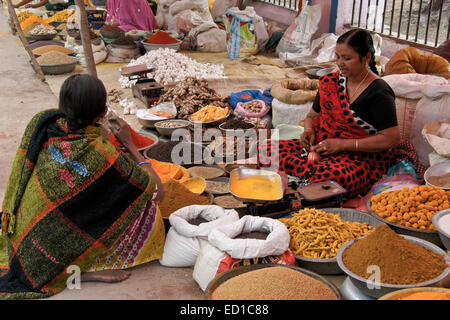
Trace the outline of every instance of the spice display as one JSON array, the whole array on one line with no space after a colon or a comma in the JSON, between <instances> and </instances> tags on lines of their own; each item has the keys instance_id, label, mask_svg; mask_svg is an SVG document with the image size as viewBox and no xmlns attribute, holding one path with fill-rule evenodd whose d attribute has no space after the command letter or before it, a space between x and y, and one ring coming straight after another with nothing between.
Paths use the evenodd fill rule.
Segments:
<instances>
[{"instance_id":1,"label":"spice display","mask_svg":"<svg viewBox=\"0 0 450 320\"><path fill-rule=\"evenodd\" d=\"M407 187L403 189L391 192L387 192L376 195L371 198L371 209L379 216L389 222L395 223L404 226L424 230L436 230L432 223L432 217L438 211L450 208L450 200L449 202L450 191L446 191L438 187L426 186L414 186L412 189Z\"/></svg>"},{"instance_id":2,"label":"spice display","mask_svg":"<svg viewBox=\"0 0 450 320\"><path fill-rule=\"evenodd\" d=\"M167 33L161 30L157 32L153 35L153 36L145 41L146 43L153 44L175 44L179 42L180 41L176 39L171 36Z\"/></svg>"},{"instance_id":3,"label":"spice display","mask_svg":"<svg viewBox=\"0 0 450 320\"><path fill-rule=\"evenodd\" d=\"M205 191L216 194L224 194L229 193L229 182L215 181L208 180L207 182L206 180L206 186Z\"/></svg>"},{"instance_id":4,"label":"spice display","mask_svg":"<svg viewBox=\"0 0 450 320\"><path fill-rule=\"evenodd\" d=\"M256 129L266 129L268 125L268 121L267 119L257 118L248 117L244 117L243 120L254 125Z\"/></svg>"},{"instance_id":5,"label":"spice display","mask_svg":"<svg viewBox=\"0 0 450 320\"><path fill-rule=\"evenodd\" d=\"M195 225L197 226L203 223L205 223L209 222L209 221L201 217L197 217L197 218L192 219L187 222L190 224Z\"/></svg>"},{"instance_id":6,"label":"spice display","mask_svg":"<svg viewBox=\"0 0 450 320\"><path fill-rule=\"evenodd\" d=\"M125 32L125 31L118 27L110 24L106 24L99 30L103 31L115 33L120 33Z\"/></svg>"},{"instance_id":7,"label":"spice display","mask_svg":"<svg viewBox=\"0 0 450 320\"><path fill-rule=\"evenodd\" d=\"M205 191L206 183L205 179L204 179L200 177L194 177L187 180L182 183L188 190L196 194L200 194L204 192Z\"/></svg>"},{"instance_id":8,"label":"spice display","mask_svg":"<svg viewBox=\"0 0 450 320\"><path fill-rule=\"evenodd\" d=\"M234 239L253 239L266 240L268 233L255 231L253 232L242 233L233 238Z\"/></svg>"},{"instance_id":9,"label":"spice display","mask_svg":"<svg viewBox=\"0 0 450 320\"><path fill-rule=\"evenodd\" d=\"M17 15L19 23L23 22L24 21L32 16L36 16L34 14L28 11L23 11L17 14Z\"/></svg>"},{"instance_id":10,"label":"spice display","mask_svg":"<svg viewBox=\"0 0 450 320\"><path fill-rule=\"evenodd\" d=\"M228 108L223 108L212 105L208 105L191 115L190 119L194 121L203 122L209 122L219 120L227 116L228 112L229 112Z\"/></svg>"},{"instance_id":11,"label":"spice display","mask_svg":"<svg viewBox=\"0 0 450 320\"><path fill-rule=\"evenodd\" d=\"M225 123L221 125L221 128L226 129L249 129L254 127L253 125L249 123L238 118L234 118L236 119L231 119L226 121Z\"/></svg>"},{"instance_id":12,"label":"spice display","mask_svg":"<svg viewBox=\"0 0 450 320\"><path fill-rule=\"evenodd\" d=\"M386 225L384 224L375 229L372 233L361 239L355 241L352 245L347 248L343 254L343 261L345 266L354 273L366 279L372 275L367 273L368 267L374 265L380 267L380 282L390 284L399 284L404 285L421 283L435 278L441 274L447 267L443 256L432 251L418 244L413 243L396 233Z\"/></svg>"},{"instance_id":13,"label":"spice display","mask_svg":"<svg viewBox=\"0 0 450 320\"><path fill-rule=\"evenodd\" d=\"M25 28L34 23L41 24L46 26L51 27L50 25L43 20L38 16L37 15L33 15L31 16L20 23L20 26L26 35ZM29 28L28 31L30 30Z\"/></svg>"},{"instance_id":14,"label":"spice display","mask_svg":"<svg viewBox=\"0 0 450 320\"><path fill-rule=\"evenodd\" d=\"M238 200L232 196L230 195L226 195L228 196L224 196L216 197L214 200L214 204L215 204L224 208L233 209L242 208L246 206L242 201Z\"/></svg>"},{"instance_id":15,"label":"spice display","mask_svg":"<svg viewBox=\"0 0 450 320\"><path fill-rule=\"evenodd\" d=\"M163 121L158 123L158 126L162 128L177 128L186 127L186 123L179 122L175 121Z\"/></svg>"},{"instance_id":16,"label":"spice display","mask_svg":"<svg viewBox=\"0 0 450 320\"><path fill-rule=\"evenodd\" d=\"M445 215L441 216L438 222L440 229L448 235L450 235L450 214Z\"/></svg>"},{"instance_id":17,"label":"spice display","mask_svg":"<svg viewBox=\"0 0 450 320\"><path fill-rule=\"evenodd\" d=\"M198 195L190 191L183 185L175 181L172 180L164 184L165 196L164 200L159 203L159 208L163 217L168 217L177 210L190 205L206 205L210 203L210 199L206 196L202 195Z\"/></svg>"},{"instance_id":18,"label":"spice display","mask_svg":"<svg viewBox=\"0 0 450 320\"><path fill-rule=\"evenodd\" d=\"M70 57L65 54L58 51L50 51L46 53L45 53L36 59L39 64L42 65L52 65L67 64L76 62L75 58Z\"/></svg>"},{"instance_id":19,"label":"spice display","mask_svg":"<svg viewBox=\"0 0 450 320\"><path fill-rule=\"evenodd\" d=\"M443 175L436 176L432 176L428 178L429 183L433 184L432 185L444 188L450 188L450 172Z\"/></svg>"},{"instance_id":20,"label":"spice display","mask_svg":"<svg viewBox=\"0 0 450 320\"><path fill-rule=\"evenodd\" d=\"M139 134L134 129L130 128L131 132L132 140L133 144L135 145L137 149L140 149L151 146L154 142L152 139ZM109 138L111 143L117 147L122 147L122 145L117 139L114 134L110 133L109 134Z\"/></svg>"},{"instance_id":21,"label":"spice display","mask_svg":"<svg viewBox=\"0 0 450 320\"><path fill-rule=\"evenodd\" d=\"M184 167L172 163L159 161L154 159L150 159L153 168L158 175L160 179L163 184L171 180L181 183L185 182L190 177L190 173Z\"/></svg>"},{"instance_id":22,"label":"spice display","mask_svg":"<svg viewBox=\"0 0 450 320\"><path fill-rule=\"evenodd\" d=\"M332 289L322 282L303 273L286 267L269 267L247 272L231 278L222 283L211 293L211 300L338 300Z\"/></svg>"},{"instance_id":23,"label":"spice display","mask_svg":"<svg viewBox=\"0 0 450 320\"><path fill-rule=\"evenodd\" d=\"M177 164L190 163L194 163L195 159L195 154L197 153L201 155L203 154L202 147L203 146L191 143L175 141L169 141L165 142L160 142L150 149L148 150L147 155L149 158L165 162L171 162ZM184 145L177 147L177 151L174 152L173 159L172 156L172 151L180 142ZM184 152L190 152L190 157L185 156L188 159L184 159Z\"/></svg>"},{"instance_id":24,"label":"spice display","mask_svg":"<svg viewBox=\"0 0 450 320\"><path fill-rule=\"evenodd\" d=\"M235 136L226 136L225 139L220 140L220 139L215 140L210 143L209 147L211 151L211 155L217 159L221 157L223 158L219 160L226 162L227 158L231 158L234 160L239 160L255 156L256 154L256 148L257 140L253 139L239 138Z\"/></svg>"},{"instance_id":25,"label":"spice display","mask_svg":"<svg viewBox=\"0 0 450 320\"><path fill-rule=\"evenodd\" d=\"M127 66L129 67L142 64L149 65L153 65L156 67L155 71L148 73L150 78L154 78L156 82L165 85L185 80L190 77L197 79L212 79L225 78L223 65L207 63L201 63L194 60L181 53L177 53L176 50L168 48L160 48L156 50L152 50L135 60L132 60ZM122 76L119 79L122 88L128 88L137 81L135 80L130 80L128 77ZM198 91L198 88L191 87L194 91ZM187 97L180 97L182 102ZM170 100L162 100L159 102L166 101L172 101ZM202 107L208 103L202 103ZM191 86L187 86L188 90Z\"/></svg>"},{"instance_id":26,"label":"spice display","mask_svg":"<svg viewBox=\"0 0 450 320\"><path fill-rule=\"evenodd\" d=\"M241 179L231 179L230 184L230 191L237 196L243 198L250 198L264 200L277 200L282 198L283 194L279 180L272 180L268 178L261 176L254 176Z\"/></svg>"},{"instance_id":27,"label":"spice display","mask_svg":"<svg viewBox=\"0 0 450 320\"><path fill-rule=\"evenodd\" d=\"M32 51L34 54L41 55L51 51L57 51L67 55L69 55L73 54L73 51L69 49L62 46L56 45L46 45L33 49Z\"/></svg>"},{"instance_id":28,"label":"spice display","mask_svg":"<svg viewBox=\"0 0 450 320\"><path fill-rule=\"evenodd\" d=\"M224 172L221 168L204 166L195 166L188 169L188 170L193 177L201 177L205 179L211 179L216 178L222 176Z\"/></svg>"},{"instance_id":29,"label":"spice display","mask_svg":"<svg viewBox=\"0 0 450 320\"><path fill-rule=\"evenodd\" d=\"M244 103L241 105L244 110L250 113L260 113L263 107L260 101L256 100L253 100L245 103Z\"/></svg>"},{"instance_id":30,"label":"spice display","mask_svg":"<svg viewBox=\"0 0 450 320\"><path fill-rule=\"evenodd\" d=\"M289 247L292 252L297 255L309 258L324 259L330 259L335 258L340 247L349 241L367 235L375 229L366 223L344 221L338 214L333 214L322 210L310 208L305 208L292 215L292 217L278 219L288 227L290 238L290 243Z\"/></svg>"},{"instance_id":31,"label":"spice display","mask_svg":"<svg viewBox=\"0 0 450 320\"><path fill-rule=\"evenodd\" d=\"M167 102L173 102L177 106L178 114L178 118L183 119L188 119L190 115L196 112L206 105L212 105L223 108L228 107L228 97L224 98L220 97L213 89L208 88L207 80L198 80L191 77L182 82L177 83L174 87L167 90L159 99L158 103Z\"/></svg>"},{"instance_id":32,"label":"spice display","mask_svg":"<svg viewBox=\"0 0 450 320\"><path fill-rule=\"evenodd\" d=\"M120 37L112 42L113 45L121 45L132 46L136 46L136 44L133 38L129 36L122 36L124 37Z\"/></svg>"},{"instance_id":33,"label":"spice display","mask_svg":"<svg viewBox=\"0 0 450 320\"><path fill-rule=\"evenodd\" d=\"M53 22L67 22L70 16L71 17L75 12L75 10L71 9L65 9L55 13L55 14L46 20L46 22L50 23Z\"/></svg>"},{"instance_id":34,"label":"spice display","mask_svg":"<svg viewBox=\"0 0 450 320\"><path fill-rule=\"evenodd\" d=\"M57 32L53 27L49 27L41 24L39 24L29 31L29 34L32 35L43 35L52 34L56 34Z\"/></svg>"},{"instance_id":35,"label":"spice display","mask_svg":"<svg viewBox=\"0 0 450 320\"><path fill-rule=\"evenodd\" d=\"M99 35L95 33L92 29L89 29L89 36L91 40L93 40L100 37L99 36ZM81 42L81 31L80 33L79 29L74 37L75 40L80 40Z\"/></svg>"},{"instance_id":36,"label":"spice display","mask_svg":"<svg viewBox=\"0 0 450 320\"><path fill-rule=\"evenodd\" d=\"M418 292L402 295L396 298L395 300L450 300L450 292L430 291L420 291L422 292Z\"/></svg>"}]
</instances>

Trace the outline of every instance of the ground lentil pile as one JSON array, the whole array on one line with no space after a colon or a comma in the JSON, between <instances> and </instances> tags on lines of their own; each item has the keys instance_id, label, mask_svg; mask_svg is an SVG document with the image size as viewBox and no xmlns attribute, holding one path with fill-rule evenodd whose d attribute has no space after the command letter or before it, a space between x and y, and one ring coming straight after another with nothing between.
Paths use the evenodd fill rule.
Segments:
<instances>
[{"instance_id":1,"label":"ground lentil pile","mask_svg":"<svg viewBox=\"0 0 450 320\"><path fill-rule=\"evenodd\" d=\"M37 58L37 62L41 65L52 65L67 64L72 63L77 61L74 58L70 57L65 54L58 51L50 51L43 54L39 57Z\"/></svg>"},{"instance_id":2,"label":"ground lentil pile","mask_svg":"<svg viewBox=\"0 0 450 320\"><path fill-rule=\"evenodd\" d=\"M69 49L62 46L56 45L46 45L34 49L32 50L34 54L41 55L51 51L57 51L67 55L73 54L73 51Z\"/></svg>"},{"instance_id":3,"label":"ground lentil pile","mask_svg":"<svg viewBox=\"0 0 450 320\"><path fill-rule=\"evenodd\" d=\"M175 151L176 155L174 156L178 156L182 159L172 159L172 152L175 147L181 142L178 141L169 141L165 142L160 142L150 149L148 150L147 155L149 158L165 162L171 162L177 164L182 164L186 163L187 164L194 163L195 159L194 155L196 151L202 154L202 149L201 145L195 144L191 144L190 150L191 152L190 159L188 158L191 161L184 162L181 157L184 157L184 150L183 150L178 153ZM187 144L186 141L182 143ZM184 149L188 150L188 148Z\"/></svg>"},{"instance_id":4,"label":"ground lentil pile","mask_svg":"<svg viewBox=\"0 0 450 320\"><path fill-rule=\"evenodd\" d=\"M383 224L375 229L376 230L364 238L355 241L352 245L347 248L343 254L343 261L345 266L354 273L366 279L372 275L367 273L367 268L372 265L379 266L381 275L380 282L390 284L399 284L404 285L421 283L435 278L441 274L447 267L446 263L443 256L433 252L420 245L415 244L399 235L389 228L387 225Z\"/></svg>"},{"instance_id":5,"label":"ground lentil pile","mask_svg":"<svg viewBox=\"0 0 450 320\"><path fill-rule=\"evenodd\" d=\"M210 203L210 199L206 196L202 195L198 195L190 191L183 185L175 181L172 180L164 184L165 196L164 200L159 203L159 208L163 217L168 217L175 211L184 207L197 204L198 205L206 205Z\"/></svg>"},{"instance_id":6,"label":"ground lentil pile","mask_svg":"<svg viewBox=\"0 0 450 320\"><path fill-rule=\"evenodd\" d=\"M122 36L124 37L120 37L112 42L112 44L116 45L120 45L135 46L136 44L133 39L132 37L126 36Z\"/></svg>"},{"instance_id":7,"label":"ground lentil pile","mask_svg":"<svg viewBox=\"0 0 450 320\"><path fill-rule=\"evenodd\" d=\"M211 293L211 300L337 300L335 293L326 285L322 282L302 273L286 267L268 267L244 273L230 279L222 283Z\"/></svg>"},{"instance_id":8,"label":"ground lentil pile","mask_svg":"<svg viewBox=\"0 0 450 320\"><path fill-rule=\"evenodd\" d=\"M247 122L237 118L233 119L231 119L225 122L221 127L224 129L249 129L254 127L253 125Z\"/></svg>"}]
</instances>

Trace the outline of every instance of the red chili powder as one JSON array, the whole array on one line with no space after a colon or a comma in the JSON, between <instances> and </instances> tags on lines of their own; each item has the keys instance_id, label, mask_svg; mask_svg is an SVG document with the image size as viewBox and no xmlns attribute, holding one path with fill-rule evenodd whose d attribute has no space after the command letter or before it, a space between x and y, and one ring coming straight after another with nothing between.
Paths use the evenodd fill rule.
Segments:
<instances>
[{"instance_id":1,"label":"red chili powder","mask_svg":"<svg viewBox=\"0 0 450 320\"><path fill-rule=\"evenodd\" d=\"M150 146L155 142L151 139L142 135L141 135L131 128L132 140L136 147L138 149ZM114 134L110 133L108 133L109 135L110 141L114 146L118 147L122 147L122 145L117 139Z\"/></svg>"},{"instance_id":2,"label":"red chili powder","mask_svg":"<svg viewBox=\"0 0 450 320\"><path fill-rule=\"evenodd\" d=\"M163 31L159 31L155 33L150 39L146 40L146 43L155 44L174 44L179 42L179 41Z\"/></svg>"}]
</instances>

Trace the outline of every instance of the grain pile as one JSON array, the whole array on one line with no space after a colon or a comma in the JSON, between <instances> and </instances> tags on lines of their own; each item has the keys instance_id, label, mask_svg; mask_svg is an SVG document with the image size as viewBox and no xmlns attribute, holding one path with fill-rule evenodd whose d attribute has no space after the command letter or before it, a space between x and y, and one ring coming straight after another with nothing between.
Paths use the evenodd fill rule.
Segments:
<instances>
[{"instance_id":1,"label":"grain pile","mask_svg":"<svg viewBox=\"0 0 450 320\"><path fill-rule=\"evenodd\" d=\"M222 283L211 293L211 300L337 300L335 293L326 285L322 282L302 273L286 267L268 267L244 273L232 278Z\"/></svg>"},{"instance_id":2,"label":"grain pile","mask_svg":"<svg viewBox=\"0 0 450 320\"><path fill-rule=\"evenodd\" d=\"M71 50L62 46L56 45L46 45L33 49L32 51L33 53L38 55L42 55L48 52L53 51L57 51L67 55L69 55L75 53Z\"/></svg>"},{"instance_id":3,"label":"grain pile","mask_svg":"<svg viewBox=\"0 0 450 320\"><path fill-rule=\"evenodd\" d=\"M50 51L46 53L37 58L37 62L41 65L54 65L67 64L72 63L77 61L74 58L70 57L65 54L58 51Z\"/></svg>"}]
</instances>

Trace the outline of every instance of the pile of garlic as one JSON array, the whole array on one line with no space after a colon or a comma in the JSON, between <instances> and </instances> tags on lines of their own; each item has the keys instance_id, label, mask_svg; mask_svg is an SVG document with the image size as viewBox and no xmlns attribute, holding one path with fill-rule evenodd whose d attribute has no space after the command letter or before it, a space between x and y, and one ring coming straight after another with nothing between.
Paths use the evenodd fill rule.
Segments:
<instances>
[{"instance_id":1,"label":"pile of garlic","mask_svg":"<svg viewBox=\"0 0 450 320\"><path fill-rule=\"evenodd\" d=\"M120 106L123 107L123 115L136 114L137 112L137 107L135 102L133 101L131 101L126 98L124 99L122 99L119 103Z\"/></svg>"},{"instance_id":2,"label":"pile of garlic","mask_svg":"<svg viewBox=\"0 0 450 320\"><path fill-rule=\"evenodd\" d=\"M156 70L148 74L148 77L154 79L159 83L163 85L169 84L175 82L182 81L189 77L193 77L197 79L215 79L226 78L223 71L224 67L223 65L207 63L200 63L192 59L181 53L177 53L174 49L164 48L150 51L144 55L135 60L133 60L127 65L128 67L143 64L147 65L149 67L152 65L156 66ZM129 80L127 77L121 76L119 81L122 88L129 88L137 80Z\"/></svg>"}]
</instances>

